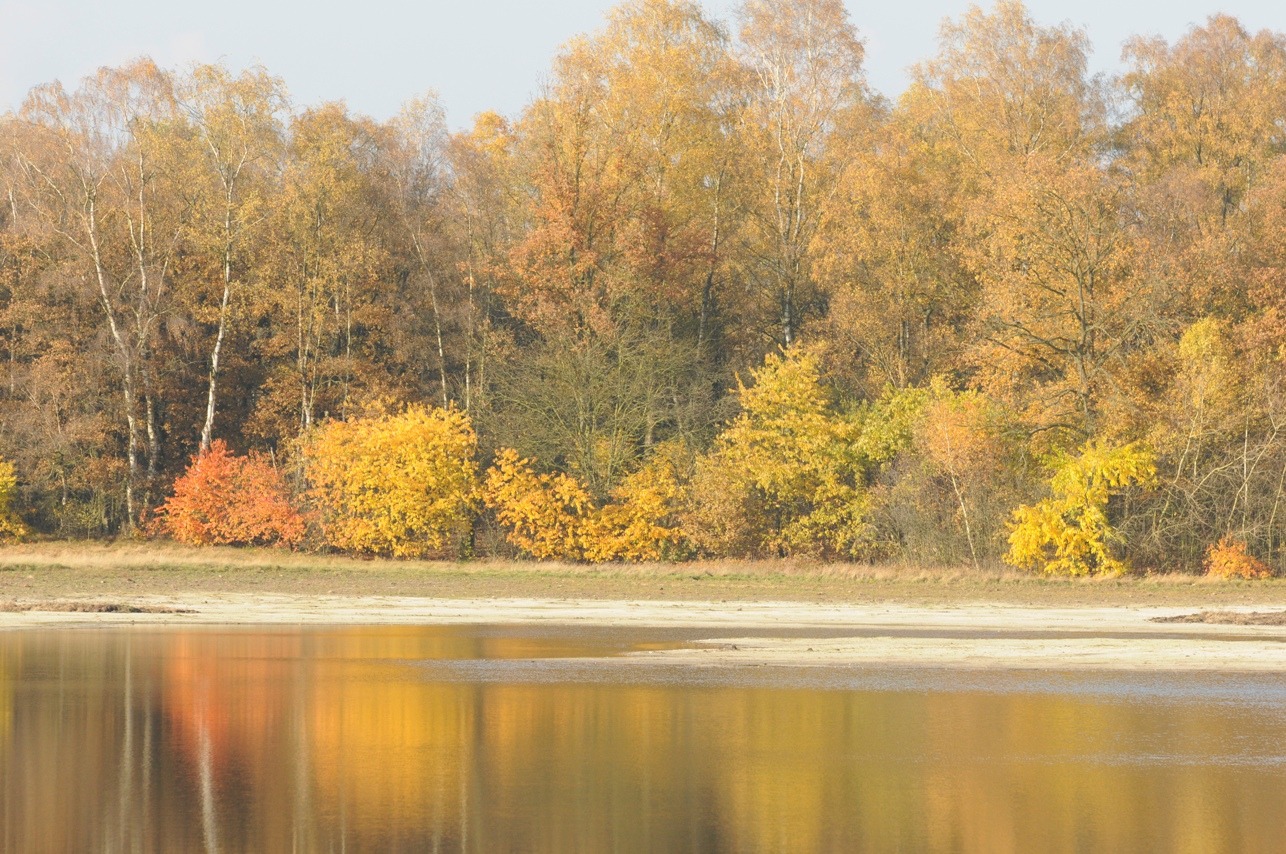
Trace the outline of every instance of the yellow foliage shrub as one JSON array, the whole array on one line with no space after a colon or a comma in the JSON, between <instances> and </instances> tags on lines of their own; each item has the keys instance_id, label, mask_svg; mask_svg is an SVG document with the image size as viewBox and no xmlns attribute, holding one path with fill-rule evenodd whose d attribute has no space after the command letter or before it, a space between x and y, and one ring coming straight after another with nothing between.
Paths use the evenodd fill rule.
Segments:
<instances>
[{"instance_id":1,"label":"yellow foliage shrub","mask_svg":"<svg viewBox=\"0 0 1286 854\"><path fill-rule=\"evenodd\" d=\"M1057 575L1119 575L1128 568L1113 552L1112 547L1120 538L1106 516L1110 496L1131 485L1149 485L1154 481L1156 470L1153 453L1138 443L1112 448L1100 442L1091 442L1083 447L1080 456L1067 459L1059 466L1050 483L1054 496L1031 506L1020 507L1014 512L1009 540L1010 549L1005 558L1011 565Z\"/></svg>"},{"instance_id":2,"label":"yellow foliage shrub","mask_svg":"<svg viewBox=\"0 0 1286 854\"><path fill-rule=\"evenodd\" d=\"M646 465L626 477L611 495L612 501L601 507L595 505L583 483L566 474L536 474L529 459L523 459L513 449L502 449L484 481L483 501L495 511L498 521L508 529L507 539L533 558L595 562L658 560L674 556L684 542L677 515L684 492L680 470L686 462L682 446L662 445Z\"/></svg>"},{"instance_id":3,"label":"yellow foliage shrub","mask_svg":"<svg viewBox=\"0 0 1286 854\"><path fill-rule=\"evenodd\" d=\"M345 551L400 557L416 557L442 552L467 530L477 492L476 436L466 415L456 410L408 407L403 413L327 422L303 437L302 452L309 496L319 516L323 535L329 545Z\"/></svg>"},{"instance_id":4,"label":"yellow foliage shrub","mask_svg":"<svg viewBox=\"0 0 1286 854\"><path fill-rule=\"evenodd\" d=\"M1226 579L1236 578L1249 579L1261 579L1271 577L1274 571L1267 564L1248 553L1246 542L1225 534L1218 542L1209 546L1206 552L1204 566L1208 576Z\"/></svg>"},{"instance_id":5,"label":"yellow foliage shrub","mask_svg":"<svg viewBox=\"0 0 1286 854\"><path fill-rule=\"evenodd\" d=\"M807 349L796 347L782 355L768 354L762 367L753 372L754 385L738 389L742 412L721 432L711 453L697 463L689 511L684 518L691 537L706 552L735 556L809 554L848 557L857 556L867 541L870 501L864 482L867 458L860 420L833 413L821 382L818 361Z\"/></svg>"},{"instance_id":6,"label":"yellow foliage shrub","mask_svg":"<svg viewBox=\"0 0 1286 854\"><path fill-rule=\"evenodd\" d=\"M701 554L721 556L743 556L757 554L763 545L764 531L768 526L767 514L751 485L737 472L731 471L716 454L708 454L696 462L693 478L688 487L688 498L682 518L682 525L687 537Z\"/></svg>"},{"instance_id":7,"label":"yellow foliage shrub","mask_svg":"<svg viewBox=\"0 0 1286 854\"><path fill-rule=\"evenodd\" d=\"M587 489L580 482L566 474L537 474L531 467L531 460L521 458L515 450L506 448L499 452L483 483L482 496L484 503L495 511L498 521L508 529L507 539L529 555L538 559L585 560L588 545L594 535L593 504Z\"/></svg>"},{"instance_id":8,"label":"yellow foliage shrub","mask_svg":"<svg viewBox=\"0 0 1286 854\"><path fill-rule=\"evenodd\" d=\"M684 547L685 540L678 517L686 492L684 485L685 476L692 463L691 455L681 442L668 442L659 446L645 465L625 478L612 493L612 501L599 511L594 533L586 557L595 561L651 561L675 557Z\"/></svg>"},{"instance_id":9,"label":"yellow foliage shrub","mask_svg":"<svg viewBox=\"0 0 1286 854\"><path fill-rule=\"evenodd\" d=\"M28 534L28 529L19 518L13 508L13 504L17 488L17 480L13 464L0 458L0 541L21 539Z\"/></svg>"}]
</instances>

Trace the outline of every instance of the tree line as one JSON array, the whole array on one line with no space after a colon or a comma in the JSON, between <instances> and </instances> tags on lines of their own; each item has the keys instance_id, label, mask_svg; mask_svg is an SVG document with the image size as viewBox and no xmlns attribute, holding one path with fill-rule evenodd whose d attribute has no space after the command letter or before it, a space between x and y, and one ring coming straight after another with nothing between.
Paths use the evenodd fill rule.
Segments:
<instances>
[{"instance_id":1,"label":"tree line","mask_svg":"<svg viewBox=\"0 0 1286 854\"><path fill-rule=\"evenodd\" d=\"M327 464L305 449L352 447L334 424L452 423L479 472L441 549L520 550L543 556L789 555L1029 565L1075 572L1193 568L1214 557L1266 571L1286 561L1286 338L1286 38L1217 14L1172 43L1142 36L1126 43L1120 76L1090 75L1086 33L1069 25L1041 26L1014 0L943 22L936 54L914 67L907 91L889 100L866 83L861 37L838 0L746 1L729 24L682 0L626 0L598 32L569 41L521 116L484 113L453 134L432 95L380 123L333 103L297 110L269 71L208 65L169 71L143 59L67 86L41 85L0 121L0 456L12 463L10 527L69 537L145 531L186 470L213 448L269 466L294 496L319 495L309 475Z\"/></svg>"}]
</instances>

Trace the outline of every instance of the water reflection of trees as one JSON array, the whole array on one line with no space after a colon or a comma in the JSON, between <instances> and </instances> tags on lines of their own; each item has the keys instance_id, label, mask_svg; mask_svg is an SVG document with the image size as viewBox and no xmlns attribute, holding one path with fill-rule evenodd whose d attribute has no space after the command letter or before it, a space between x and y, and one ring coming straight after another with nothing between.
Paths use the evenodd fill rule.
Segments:
<instances>
[{"instance_id":1,"label":"water reflection of trees","mask_svg":"<svg viewBox=\"0 0 1286 854\"><path fill-rule=\"evenodd\" d=\"M1275 839L1283 805L1276 765L1212 765L1204 758L1281 742L1281 720L1217 705L1174 708L1101 702L1069 695L842 692L635 685L537 685L431 681L431 672L403 662L428 658L540 654L534 642L402 629L322 632L63 633L6 638L0 647L0 841L2 850L568 850L955 850L959 851L1242 850Z\"/></svg>"}]
</instances>

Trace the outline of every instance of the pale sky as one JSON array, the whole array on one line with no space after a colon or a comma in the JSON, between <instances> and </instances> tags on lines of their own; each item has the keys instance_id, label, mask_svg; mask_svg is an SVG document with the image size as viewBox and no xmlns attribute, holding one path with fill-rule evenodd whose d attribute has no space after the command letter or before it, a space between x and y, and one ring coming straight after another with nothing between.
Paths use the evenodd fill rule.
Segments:
<instances>
[{"instance_id":1,"label":"pale sky","mask_svg":"<svg viewBox=\"0 0 1286 854\"><path fill-rule=\"evenodd\" d=\"M219 59L236 68L259 62L286 81L296 106L343 99L355 110L384 120L408 99L431 89L439 92L452 127L465 127L476 112L489 109L516 115L536 89L559 45L571 36L598 29L612 0L453 0L307 0L221 0L197 4L189 0L0 0L0 112L18 106L30 86L57 79L70 86L99 66L116 64L147 54L166 67ZM1286 31L1286 3L1281 0L1168 0L1149 4L1128 0L1029 0L1028 7L1041 23L1069 22L1087 29L1095 48L1094 71L1117 71L1122 41L1134 34L1161 35L1171 40L1218 10L1237 16L1247 28ZM882 93L895 97L906 86L908 66L934 53L938 26L943 17L955 17L973 4L967 0L912 0L873 2L847 0L850 16L866 41L868 79ZM704 7L715 17L728 19L737 0L708 0Z\"/></svg>"}]
</instances>

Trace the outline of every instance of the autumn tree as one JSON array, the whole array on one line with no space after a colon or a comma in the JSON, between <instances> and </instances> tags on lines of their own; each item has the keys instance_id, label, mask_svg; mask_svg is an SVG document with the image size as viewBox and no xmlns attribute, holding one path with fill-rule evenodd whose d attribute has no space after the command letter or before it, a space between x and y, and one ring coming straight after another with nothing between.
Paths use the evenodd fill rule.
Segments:
<instances>
[{"instance_id":1,"label":"autumn tree","mask_svg":"<svg viewBox=\"0 0 1286 854\"><path fill-rule=\"evenodd\" d=\"M958 256L976 279L979 293L974 328L982 342L965 355L984 387L1045 428L1060 426L1083 438L1091 430L1105 378L1142 333L1139 327L1149 316L1147 281L1130 278L1134 242L1125 217L1129 197L1122 177L1101 164L1107 142L1106 101L1102 83L1087 74L1088 42L1083 32L1067 26L1041 27L1020 2L1001 2L991 12L973 8L958 20L943 25L938 56L917 67L914 84L899 105L935 144L935 159L955 177L957 192L945 209L954 213Z\"/></svg>"},{"instance_id":2,"label":"autumn tree","mask_svg":"<svg viewBox=\"0 0 1286 854\"><path fill-rule=\"evenodd\" d=\"M599 513L594 537L587 555L593 561L652 561L690 556L692 549L682 521L689 497L689 487L695 462L693 452L682 440L671 440L658 447L643 465L623 478Z\"/></svg>"},{"instance_id":3,"label":"autumn tree","mask_svg":"<svg viewBox=\"0 0 1286 854\"><path fill-rule=\"evenodd\" d=\"M1120 131L1124 147L1143 182L1179 184L1195 182L1203 189L1198 203L1187 214L1210 226L1222 224L1237 211L1246 194L1272 159L1283 152L1280 118L1286 110L1286 36L1266 31L1251 34L1232 16L1217 14L1190 30L1172 45L1157 37L1136 37L1127 44L1124 55L1131 67L1121 82L1135 109Z\"/></svg>"},{"instance_id":4,"label":"autumn tree","mask_svg":"<svg viewBox=\"0 0 1286 854\"><path fill-rule=\"evenodd\" d=\"M769 354L762 367L751 372L753 384L738 388L741 413L720 433L710 454L697 461L689 510L683 522L689 537L707 553L737 556L752 555L771 556L814 553L838 556L859 556L868 535L866 472L859 422L834 412L821 381L816 355L798 346L781 355Z\"/></svg>"},{"instance_id":5,"label":"autumn tree","mask_svg":"<svg viewBox=\"0 0 1286 854\"><path fill-rule=\"evenodd\" d=\"M697 314L724 239L719 220L727 218L726 159L728 61L723 33L692 4L670 0L635 0L614 10L603 33L571 41L558 58L547 93L528 108L518 128L521 164L530 182L532 227L514 249L513 305L517 315L537 330L598 329L626 311L637 311L650 302L667 313Z\"/></svg>"},{"instance_id":6,"label":"autumn tree","mask_svg":"<svg viewBox=\"0 0 1286 854\"><path fill-rule=\"evenodd\" d=\"M919 137L917 128L905 111L895 110L846 164L824 209L813 245L817 280L827 297L829 312L819 330L826 344L828 372L866 397L878 397L887 386L903 388L927 383L931 377L955 367L977 296L976 282L959 250L963 238L960 220L951 214L955 199L954 176Z\"/></svg>"},{"instance_id":7,"label":"autumn tree","mask_svg":"<svg viewBox=\"0 0 1286 854\"><path fill-rule=\"evenodd\" d=\"M287 165L269 229L260 275L272 281L252 310L258 318L268 318L267 334L255 342L259 357L272 367L250 425L255 433L271 439L289 438L327 416L343 418L366 377L364 333L377 334L373 284L386 257L373 228L378 204L367 168L375 156L374 128L349 116L341 105L329 104L295 117L291 125Z\"/></svg>"},{"instance_id":8,"label":"autumn tree","mask_svg":"<svg viewBox=\"0 0 1286 854\"><path fill-rule=\"evenodd\" d=\"M740 254L747 276L766 300L773 326L763 330L769 338L788 348L797 338L800 327L817 300L812 245L825 204L834 191L844 149L835 142L842 135L863 131L876 109L864 78L862 44L840 0L814 0L785 4L759 0L749 0L740 9L739 56L746 72L746 103L740 128L742 180L747 188L747 220Z\"/></svg>"},{"instance_id":9,"label":"autumn tree","mask_svg":"<svg viewBox=\"0 0 1286 854\"><path fill-rule=\"evenodd\" d=\"M485 399L491 358L497 347L494 324L505 312L495 296L496 287L506 269L506 258L518 230L520 188L514 186L513 165L514 136L509 122L494 112L478 115L471 129L452 135L447 142L447 163L451 176L443 196L444 224L457 251L457 268L463 283L465 308L462 376L458 384L462 408L469 413Z\"/></svg>"},{"instance_id":10,"label":"autumn tree","mask_svg":"<svg viewBox=\"0 0 1286 854\"><path fill-rule=\"evenodd\" d=\"M741 70L730 55L727 32L693 3L670 0L636 0L615 9L603 34L589 45L587 60L606 80L600 112L604 143L622 152L630 166L626 219L613 237L632 296L661 309L659 319L680 325L671 335L694 336L698 359L720 360L722 339L729 333L728 316L738 309L729 303L731 283L729 240L741 220L741 194L736 167L739 134Z\"/></svg>"},{"instance_id":11,"label":"autumn tree","mask_svg":"<svg viewBox=\"0 0 1286 854\"><path fill-rule=\"evenodd\" d=\"M157 510L158 528L180 543L196 545L277 545L293 547L299 544L305 533L305 520L295 507L289 490L274 463L264 455L256 454L241 457L231 454L223 440L215 440L208 449L193 457L187 470L175 482L173 492Z\"/></svg>"},{"instance_id":12,"label":"autumn tree","mask_svg":"<svg viewBox=\"0 0 1286 854\"><path fill-rule=\"evenodd\" d=\"M1103 144L1106 128L1106 107L1101 83L1087 74L1088 40L1085 32L1067 25L1041 27L1020 0L1001 0L988 11L974 5L958 19L944 21L940 29L938 54L914 67L912 84L899 105L921 126L921 133L937 147L966 191L987 191L989 179L1002 179L1010 166L1030 159L1058 163L1074 161Z\"/></svg>"},{"instance_id":13,"label":"autumn tree","mask_svg":"<svg viewBox=\"0 0 1286 854\"><path fill-rule=\"evenodd\" d=\"M1155 456L1144 446L1137 443L1114 447L1100 441L1084 445L1077 456L1067 456L1058 461L1050 486L1053 496L1033 505L1019 507L1014 513L1006 561L1018 567L1059 575L1120 575L1130 566L1121 556L1121 538L1109 515L1109 499L1132 486L1151 486L1156 476Z\"/></svg>"},{"instance_id":14,"label":"autumn tree","mask_svg":"<svg viewBox=\"0 0 1286 854\"><path fill-rule=\"evenodd\" d=\"M27 529L19 517L14 506L17 488L17 481L13 464L6 460L0 459L0 542L21 538L27 534Z\"/></svg>"},{"instance_id":15,"label":"autumn tree","mask_svg":"<svg viewBox=\"0 0 1286 854\"><path fill-rule=\"evenodd\" d=\"M53 229L43 228L24 203L24 160L45 132L11 115L0 120L0 191L7 203L0 207L0 343L4 377L0 385L0 451L15 465L27 487L23 513L36 529L75 537L110 532L124 517L122 483L127 475L118 437L120 386L109 348L97 333L101 320L93 292L66 279L68 268L65 250Z\"/></svg>"},{"instance_id":16,"label":"autumn tree","mask_svg":"<svg viewBox=\"0 0 1286 854\"><path fill-rule=\"evenodd\" d=\"M447 184L447 132L444 112L433 95L409 101L387 126L386 138L379 153L390 183L389 198L400 242L408 247L405 279L408 287L419 290L427 297L427 318L429 336L436 358L437 397L442 407L450 406L453 396L453 384L448 377L449 370L446 339L450 326L460 326L469 322L470 316L451 318L448 311L451 305L462 303L456 290L445 287L457 280L454 256L443 217L447 215L443 200Z\"/></svg>"},{"instance_id":17,"label":"autumn tree","mask_svg":"<svg viewBox=\"0 0 1286 854\"><path fill-rule=\"evenodd\" d=\"M529 556L539 559L583 560L593 546L595 505L587 489L573 477L563 473L536 473L531 459L521 458L515 450L506 448L499 452L483 483L482 494L484 502L495 512L497 520L506 528L508 540Z\"/></svg>"},{"instance_id":18,"label":"autumn tree","mask_svg":"<svg viewBox=\"0 0 1286 854\"><path fill-rule=\"evenodd\" d=\"M124 484L126 527L133 527L149 498L137 495L141 481L158 475L163 440L155 354L173 287L171 274L180 248L181 224L187 214L185 199L174 187L175 166L162 142L167 126L179 116L171 78L147 59L119 69L104 68L71 93L56 83L32 90L20 115L33 131L15 152L22 176L10 201L24 210L23 225L60 243L67 277L92 289L99 307L119 378L125 434L127 473Z\"/></svg>"},{"instance_id":19,"label":"autumn tree","mask_svg":"<svg viewBox=\"0 0 1286 854\"><path fill-rule=\"evenodd\" d=\"M205 408L198 449L203 453L211 447L218 404L219 375L236 297L249 278L254 240L268 216L272 202L272 179L284 146L280 117L287 103L283 83L259 67L235 76L221 65L198 66L179 83L178 100L191 125L183 152L189 168L184 174L193 209L188 224L189 246L203 257L212 288L196 290L193 315L207 320L214 330L209 348Z\"/></svg>"},{"instance_id":20,"label":"autumn tree","mask_svg":"<svg viewBox=\"0 0 1286 854\"><path fill-rule=\"evenodd\" d=\"M300 449L310 498L327 544L341 550L398 557L415 557L447 553L451 547L461 545L468 529L477 490L476 438L468 417L458 410L412 406L397 414L374 415L326 421L304 435Z\"/></svg>"},{"instance_id":21,"label":"autumn tree","mask_svg":"<svg viewBox=\"0 0 1286 854\"><path fill-rule=\"evenodd\" d=\"M1248 310L1240 260L1251 245L1246 214L1248 196L1286 148L1281 135L1281 117L1286 111L1286 36L1269 32L1251 33L1228 15L1214 15L1170 45L1160 38L1135 38L1126 45L1125 58L1130 67L1120 82L1131 111L1117 133L1122 157L1140 184L1139 218L1153 245L1164 250L1148 254L1154 276L1174 281L1174 299L1185 323L1209 314L1236 316Z\"/></svg>"},{"instance_id":22,"label":"autumn tree","mask_svg":"<svg viewBox=\"0 0 1286 854\"><path fill-rule=\"evenodd\" d=\"M516 437L523 451L566 466L602 499L655 442L705 427L710 400L710 345L727 223L727 151L720 145L728 131L719 81L727 74L723 35L693 4L650 0L625 4L613 13L601 35L571 42L557 60L548 91L529 108L516 129L517 162L528 182L527 229L509 252L507 273L497 285L513 321L507 331L523 356L491 369L496 428Z\"/></svg>"},{"instance_id":23,"label":"autumn tree","mask_svg":"<svg viewBox=\"0 0 1286 854\"><path fill-rule=\"evenodd\" d=\"M967 353L984 387L1021 410L1031 422L1046 428L1059 427L1083 437L1093 432L1102 399L1132 349L1145 344L1156 316L1153 303L1158 300L1147 279L1134 275L1137 244L1123 219L1124 191L1120 179L1085 163L1064 169L1016 176L976 222L977 236L963 255L979 279L982 292L976 323L981 340Z\"/></svg>"}]
</instances>

